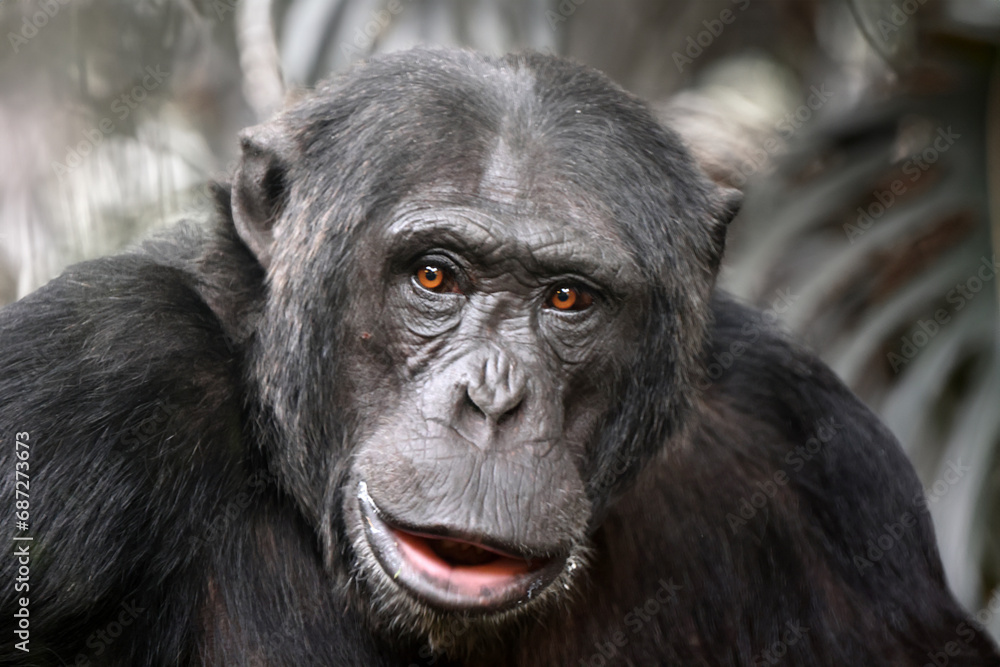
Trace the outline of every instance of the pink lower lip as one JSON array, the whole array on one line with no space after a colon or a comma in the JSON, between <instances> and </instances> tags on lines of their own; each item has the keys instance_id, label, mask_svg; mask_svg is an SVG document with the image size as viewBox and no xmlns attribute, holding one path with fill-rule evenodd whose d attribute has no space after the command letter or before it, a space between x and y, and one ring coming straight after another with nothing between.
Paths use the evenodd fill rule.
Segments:
<instances>
[{"instance_id":1,"label":"pink lower lip","mask_svg":"<svg viewBox=\"0 0 1000 667\"><path fill-rule=\"evenodd\" d=\"M538 564L525 560L513 558L500 554L493 561L475 565L464 565L446 561L433 551L427 538L397 530L392 530L392 534L407 565L421 577L435 581L438 586L460 595L473 597L481 595L486 590L494 590L503 587L520 576L537 569Z\"/></svg>"},{"instance_id":2,"label":"pink lower lip","mask_svg":"<svg viewBox=\"0 0 1000 667\"><path fill-rule=\"evenodd\" d=\"M538 595L566 568L567 556L562 554L536 558L510 553L494 546L489 546L474 539L396 528L390 518L383 514L368 494L363 481L359 486L359 502L367 541L384 572L398 585L417 599L438 610L491 613L506 610L528 602Z\"/></svg>"}]
</instances>

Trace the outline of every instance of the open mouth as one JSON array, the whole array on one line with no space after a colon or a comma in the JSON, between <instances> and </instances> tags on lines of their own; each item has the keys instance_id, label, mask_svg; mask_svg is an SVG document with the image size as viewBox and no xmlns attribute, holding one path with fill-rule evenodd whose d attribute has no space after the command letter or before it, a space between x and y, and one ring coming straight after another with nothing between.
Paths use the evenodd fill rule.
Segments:
<instances>
[{"instance_id":1,"label":"open mouth","mask_svg":"<svg viewBox=\"0 0 1000 667\"><path fill-rule=\"evenodd\" d=\"M367 540L384 571L398 584L414 596L431 606L443 610L492 612L510 608L528 601L542 591L563 569L567 557L534 558L504 550L469 537L446 536L409 528L399 528L374 504L363 481L358 496Z\"/></svg>"}]
</instances>

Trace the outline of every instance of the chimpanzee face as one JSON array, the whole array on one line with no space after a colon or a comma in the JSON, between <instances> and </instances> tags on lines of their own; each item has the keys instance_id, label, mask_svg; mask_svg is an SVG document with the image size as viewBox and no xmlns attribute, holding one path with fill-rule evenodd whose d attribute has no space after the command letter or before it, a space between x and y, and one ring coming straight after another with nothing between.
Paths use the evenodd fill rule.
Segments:
<instances>
[{"instance_id":1,"label":"chimpanzee face","mask_svg":"<svg viewBox=\"0 0 1000 667\"><path fill-rule=\"evenodd\" d=\"M396 207L371 253L368 292L381 294L378 317L362 346L372 352L360 375L392 377L379 385L376 410L363 422L345 512L355 520L352 538L370 577L384 587L398 587L419 604L438 610L493 612L511 609L541 595L561 575L565 581L582 556L591 509L586 492L587 458L628 361L623 340L635 340L643 288L631 255L604 220L585 220L586 212L527 197L510 171L500 178L494 169L472 195L454 191L425 193Z\"/></svg>"},{"instance_id":2,"label":"chimpanzee face","mask_svg":"<svg viewBox=\"0 0 1000 667\"><path fill-rule=\"evenodd\" d=\"M676 137L660 127L637 101L591 70L541 56L490 62L469 54L467 65L406 69L405 59L383 58L244 136L244 160L233 188L234 223L266 270L269 289L255 357L259 386L282 434L272 462L323 540L326 565L336 572L345 568L374 592L376 617L425 632L449 614L473 615L494 624L570 588L588 549L588 535L636 472L680 427L698 371L712 285L732 204L698 174Z\"/></svg>"}]
</instances>

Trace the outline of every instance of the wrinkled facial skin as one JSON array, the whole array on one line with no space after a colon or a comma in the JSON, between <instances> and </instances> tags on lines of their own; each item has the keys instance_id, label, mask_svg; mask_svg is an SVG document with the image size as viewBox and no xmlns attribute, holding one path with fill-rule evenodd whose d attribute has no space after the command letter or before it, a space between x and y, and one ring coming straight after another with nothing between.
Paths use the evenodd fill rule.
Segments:
<instances>
[{"instance_id":1,"label":"wrinkled facial skin","mask_svg":"<svg viewBox=\"0 0 1000 667\"><path fill-rule=\"evenodd\" d=\"M454 619L483 624L469 641L498 636L498 625L543 614L545 604L570 601L593 534L644 465L684 428L708 322L708 300L735 201L701 178L676 136L661 127L639 102L594 71L538 54L491 59L464 52L428 52L375 59L242 138L244 158L233 185L233 218L238 233L266 270L267 295L254 336L251 373L268 425L265 455L304 516L315 525L325 565L338 582L352 585L354 605L389 642L435 642Z\"/></svg>"},{"instance_id":2,"label":"wrinkled facial skin","mask_svg":"<svg viewBox=\"0 0 1000 667\"><path fill-rule=\"evenodd\" d=\"M639 280L629 254L605 223L575 219L586 214L567 205L560 211L485 189L473 197L442 191L401 202L368 253L366 291L383 299L368 309L379 313L369 330L351 332L368 353L354 377L392 377L375 391L370 418L364 421L344 508L351 540L363 564L363 575L390 600L403 595L420 610L459 611L488 616L507 613L527 605L553 585L565 584L582 561L590 509L584 482L586 458L608 410L622 367L623 342L638 324ZM474 554L453 558L446 548L471 542ZM577 302L562 309L569 295Z\"/></svg>"}]
</instances>

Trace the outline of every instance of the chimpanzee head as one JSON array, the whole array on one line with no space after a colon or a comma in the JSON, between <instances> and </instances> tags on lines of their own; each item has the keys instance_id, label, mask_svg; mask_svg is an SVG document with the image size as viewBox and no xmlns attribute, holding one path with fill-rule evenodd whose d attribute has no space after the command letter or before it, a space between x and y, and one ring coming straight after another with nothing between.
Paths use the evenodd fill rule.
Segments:
<instances>
[{"instance_id":1,"label":"chimpanzee head","mask_svg":"<svg viewBox=\"0 0 1000 667\"><path fill-rule=\"evenodd\" d=\"M249 352L249 376L259 395L269 462L318 534L332 575L356 576L376 599L375 616L427 632L455 612L496 624L564 594L585 562L589 534L641 466L681 432L699 373L710 295L736 198L705 180L674 134L660 126L641 103L592 69L538 54L490 58L462 51L411 51L374 59L331 81L274 120L242 134L243 157L232 184L232 222L266 273L263 313Z\"/></svg>"}]
</instances>

